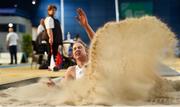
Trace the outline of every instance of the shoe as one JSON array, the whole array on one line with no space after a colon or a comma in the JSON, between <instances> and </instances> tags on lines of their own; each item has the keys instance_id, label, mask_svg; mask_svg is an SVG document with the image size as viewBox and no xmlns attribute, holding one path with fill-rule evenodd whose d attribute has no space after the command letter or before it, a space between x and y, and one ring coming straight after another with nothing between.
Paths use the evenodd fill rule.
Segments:
<instances>
[{"instance_id":1,"label":"shoe","mask_svg":"<svg viewBox=\"0 0 180 107\"><path fill-rule=\"evenodd\" d=\"M55 66L53 69L53 71L57 72L58 70L59 72L59 68Z\"/></svg>"},{"instance_id":2,"label":"shoe","mask_svg":"<svg viewBox=\"0 0 180 107\"><path fill-rule=\"evenodd\" d=\"M9 63L9 65L12 65L14 63Z\"/></svg>"}]
</instances>

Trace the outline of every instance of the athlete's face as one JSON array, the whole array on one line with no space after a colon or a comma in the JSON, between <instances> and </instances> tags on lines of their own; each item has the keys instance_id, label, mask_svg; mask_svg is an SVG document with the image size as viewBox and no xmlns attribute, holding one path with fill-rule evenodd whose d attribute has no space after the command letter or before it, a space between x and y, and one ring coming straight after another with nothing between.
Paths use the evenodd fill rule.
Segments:
<instances>
[{"instance_id":1,"label":"athlete's face","mask_svg":"<svg viewBox=\"0 0 180 107\"><path fill-rule=\"evenodd\" d=\"M80 58L85 58L87 55L85 48L82 44L77 42L77 44L76 42L73 46L73 56L76 60Z\"/></svg>"}]
</instances>

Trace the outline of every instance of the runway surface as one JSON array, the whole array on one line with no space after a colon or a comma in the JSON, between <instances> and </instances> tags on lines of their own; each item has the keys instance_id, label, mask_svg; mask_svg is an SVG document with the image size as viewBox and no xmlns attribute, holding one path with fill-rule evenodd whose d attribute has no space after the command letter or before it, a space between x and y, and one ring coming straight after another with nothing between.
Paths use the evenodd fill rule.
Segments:
<instances>
[{"instance_id":1,"label":"runway surface","mask_svg":"<svg viewBox=\"0 0 180 107\"><path fill-rule=\"evenodd\" d=\"M18 65L1 65L0 68L0 76L1 76L0 80L0 84L6 84L8 83L20 81L33 78L42 77L54 77L63 76L65 71L66 70L61 70L57 72L54 72L46 70L40 70L37 68L30 68L32 67L28 64L20 64Z\"/></svg>"}]
</instances>

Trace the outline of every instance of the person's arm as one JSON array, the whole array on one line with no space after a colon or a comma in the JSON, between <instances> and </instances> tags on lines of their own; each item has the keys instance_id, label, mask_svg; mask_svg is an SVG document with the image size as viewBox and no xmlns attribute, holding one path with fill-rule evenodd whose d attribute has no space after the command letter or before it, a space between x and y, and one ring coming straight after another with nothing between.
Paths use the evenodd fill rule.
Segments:
<instances>
[{"instance_id":1,"label":"person's arm","mask_svg":"<svg viewBox=\"0 0 180 107\"><path fill-rule=\"evenodd\" d=\"M65 73L65 75L63 81L66 81L75 79L74 74L73 74L75 71L75 66L70 66L72 67L69 67Z\"/></svg>"},{"instance_id":2,"label":"person's arm","mask_svg":"<svg viewBox=\"0 0 180 107\"><path fill-rule=\"evenodd\" d=\"M47 33L49 37L49 42L52 46L53 40L53 34L52 29L47 29Z\"/></svg>"},{"instance_id":3,"label":"person's arm","mask_svg":"<svg viewBox=\"0 0 180 107\"><path fill-rule=\"evenodd\" d=\"M73 66L69 67L65 73L65 74L64 78L60 77L52 80L53 79L48 79L50 80L46 83L48 87L52 87L57 85L58 83L62 83L62 84L66 82L66 81L73 80L75 78L73 74L74 70L75 72L75 68L76 67Z\"/></svg>"},{"instance_id":4,"label":"person's arm","mask_svg":"<svg viewBox=\"0 0 180 107\"><path fill-rule=\"evenodd\" d=\"M47 17L45 20L45 25L47 32L47 33L49 37L49 42L51 46L53 42L53 31L52 30L55 26L54 25L54 21L51 17Z\"/></svg>"},{"instance_id":5,"label":"person's arm","mask_svg":"<svg viewBox=\"0 0 180 107\"><path fill-rule=\"evenodd\" d=\"M9 49L9 41L7 41L6 46L7 49Z\"/></svg>"},{"instance_id":6,"label":"person's arm","mask_svg":"<svg viewBox=\"0 0 180 107\"><path fill-rule=\"evenodd\" d=\"M80 8L77 9L77 14L78 16L76 18L81 25L83 26L87 33L90 39L91 40L92 40L95 34L95 33L91 27L88 22L88 20L84 11Z\"/></svg>"},{"instance_id":7,"label":"person's arm","mask_svg":"<svg viewBox=\"0 0 180 107\"><path fill-rule=\"evenodd\" d=\"M9 49L9 33L6 38L6 48Z\"/></svg>"}]
</instances>

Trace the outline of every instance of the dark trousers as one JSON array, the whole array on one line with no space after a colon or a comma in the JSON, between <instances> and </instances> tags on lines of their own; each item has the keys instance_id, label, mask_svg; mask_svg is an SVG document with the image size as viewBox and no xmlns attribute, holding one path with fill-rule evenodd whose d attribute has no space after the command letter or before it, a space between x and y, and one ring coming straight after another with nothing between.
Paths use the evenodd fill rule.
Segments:
<instances>
[{"instance_id":1,"label":"dark trousers","mask_svg":"<svg viewBox=\"0 0 180 107\"><path fill-rule=\"evenodd\" d=\"M49 48L50 51L52 47L52 53L50 52L49 51L48 58L48 64L50 65L51 54L52 55L53 53L54 60L55 62L56 60L56 56L58 52L58 48L59 44L56 44L54 42L51 48L49 45L50 50Z\"/></svg>"},{"instance_id":2,"label":"dark trousers","mask_svg":"<svg viewBox=\"0 0 180 107\"><path fill-rule=\"evenodd\" d=\"M11 45L13 46L9 46L10 57L11 59L10 60L10 64L13 64L13 56L15 60L15 64L17 64L17 46L15 45Z\"/></svg>"}]
</instances>

